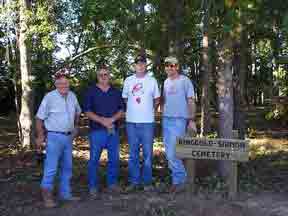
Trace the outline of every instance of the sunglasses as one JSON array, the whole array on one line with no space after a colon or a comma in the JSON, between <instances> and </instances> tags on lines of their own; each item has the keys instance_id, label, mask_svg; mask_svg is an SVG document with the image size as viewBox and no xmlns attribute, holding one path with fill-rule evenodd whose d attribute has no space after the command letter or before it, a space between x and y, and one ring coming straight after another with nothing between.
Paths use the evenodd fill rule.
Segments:
<instances>
[{"instance_id":1,"label":"sunglasses","mask_svg":"<svg viewBox=\"0 0 288 216\"><path fill-rule=\"evenodd\" d=\"M102 74L98 74L99 77L108 77L110 75L108 73L104 73Z\"/></svg>"},{"instance_id":2,"label":"sunglasses","mask_svg":"<svg viewBox=\"0 0 288 216\"><path fill-rule=\"evenodd\" d=\"M178 66L177 64L165 63L164 66L170 68L174 68Z\"/></svg>"}]
</instances>

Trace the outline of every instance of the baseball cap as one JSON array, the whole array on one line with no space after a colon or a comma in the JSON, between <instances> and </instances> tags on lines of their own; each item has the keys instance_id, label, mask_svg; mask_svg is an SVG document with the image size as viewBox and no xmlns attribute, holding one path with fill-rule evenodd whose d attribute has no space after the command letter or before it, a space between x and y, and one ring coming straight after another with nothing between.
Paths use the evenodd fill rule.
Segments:
<instances>
[{"instance_id":1,"label":"baseball cap","mask_svg":"<svg viewBox=\"0 0 288 216\"><path fill-rule=\"evenodd\" d=\"M56 71L54 75L54 81L55 81L64 77L66 78L70 78L69 73L70 73L70 69L67 67L63 67L65 68L62 68Z\"/></svg>"},{"instance_id":2,"label":"baseball cap","mask_svg":"<svg viewBox=\"0 0 288 216\"><path fill-rule=\"evenodd\" d=\"M174 56L169 56L165 58L164 63L174 64L178 64L179 63L177 58Z\"/></svg>"},{"instance_id":3,"label":"baseball cap","mask_svg":"<svg viewBox=\"0 0 288 216\"><path fill-rule=\"evenodd\" d=\"M142 55L138 55L138 57L137 55L134 62L137 63L142 62L143 63L147 63L147 61L146 56Z\"/></svg>"}]
</instances>

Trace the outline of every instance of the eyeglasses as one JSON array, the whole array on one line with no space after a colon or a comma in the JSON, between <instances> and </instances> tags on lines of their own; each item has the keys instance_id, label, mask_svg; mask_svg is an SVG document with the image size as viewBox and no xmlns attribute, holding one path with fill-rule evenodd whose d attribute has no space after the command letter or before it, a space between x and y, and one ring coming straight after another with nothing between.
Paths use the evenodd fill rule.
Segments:
<instances>
[{"instance_id":1,"label":"eyeglasses","mask_svg":"<svg viewBox=\"0 0 288 216\"><path fill-rule=\"evenodd\" d=\"M178 66L177 64L165 63L165 65L164 63L165 67L172 68L174 68Z\"/></svg>"},{"instance_id":2,"label":"eyeglasses","mask_svg":"<svg viewBox=\"0 0 288 216\"><path fill-rule=\"evenodd\" d=\"M110 75L108 73L104 73L102 74L98 74L99 77L108 77Z\"/></svg>"}]
</instances>

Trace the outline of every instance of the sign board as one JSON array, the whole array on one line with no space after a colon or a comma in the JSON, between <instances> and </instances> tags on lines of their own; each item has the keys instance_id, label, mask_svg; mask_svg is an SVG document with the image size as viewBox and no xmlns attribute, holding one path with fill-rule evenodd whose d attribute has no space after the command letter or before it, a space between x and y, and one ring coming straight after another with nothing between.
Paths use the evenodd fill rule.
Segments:
<instances>
[{"instance_id":1,"label":"sign board","mask_svg":"<svg viewBox=\"0 0 288 216\"><path fill-rule=\"evenodd\" d=\"M199 138L185 137L181 137L177 139L176 154L179 158L194 159L222 160L239 161L248 161L249 157L249 148L247 140L231 139L215 139Z\"/></svg>"}]
</instances>

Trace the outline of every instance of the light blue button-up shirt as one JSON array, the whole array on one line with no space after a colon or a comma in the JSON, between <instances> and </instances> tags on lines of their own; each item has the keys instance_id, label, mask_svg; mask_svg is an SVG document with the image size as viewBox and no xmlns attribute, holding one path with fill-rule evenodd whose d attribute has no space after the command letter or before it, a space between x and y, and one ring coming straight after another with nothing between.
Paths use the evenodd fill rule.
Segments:
<instances>
[{"instance_id":1,"label":"light blue button-up shirt","mask_svg":"<svg viewBox=\"0 0 288 216\"><path fill-rule=\"evenodd\" d=\"M81 109L76 96L73 92L69 91L65 97L60 94L57 90L53 90L46 95L43 99L36 115L40 119L44 121L45 128L49 131L68 132L72 131L74 128L75 115L81 113Z\"/></svg>"}]
</instances>

